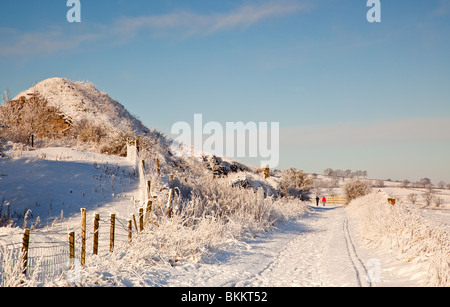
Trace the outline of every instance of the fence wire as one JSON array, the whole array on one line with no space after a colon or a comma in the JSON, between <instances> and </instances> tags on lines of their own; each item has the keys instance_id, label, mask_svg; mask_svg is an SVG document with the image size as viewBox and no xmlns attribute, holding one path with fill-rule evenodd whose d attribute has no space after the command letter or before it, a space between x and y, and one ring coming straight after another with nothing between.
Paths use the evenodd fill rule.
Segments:
<instances>
[{"instance_id":1,"label":"fence wire","mask_svg":"<svg viewBox=\"0 0 450 307\"><path fill-rule=\"evenodd\" d=\"M64 272L68 272L72 263L70 258L69 243L68 239L64 241L56 239L64 237L68 238L67 232L63 231L45 231L39 230L30 234L30 241L28 247L28 255L26 271L26 277L42 283L53 280L61 276ZM22 259L23 255L22 248L22 242L12 242L0 245L0 286L5 286L5 274L11 274L14 269L16 275L20 275L23 266ZM110 232L111 220L103 218L99 220L99 237L98 248L100 256L109 253L110 249ZM114 238L115 244L119 244L129 242L128 235L128 220L116 216L115 223L115 234ZM94 227L90 222L86 230L86 242L85 249L86 257L92 255ZM81 228L75 234L75 259L81 259ZM32 239L37 236L37 240L42 236L49 237L49 235L54 237L53 242L40 242ZM131 230L135 233L134 229Z\"/></svg>"}]
</instances>

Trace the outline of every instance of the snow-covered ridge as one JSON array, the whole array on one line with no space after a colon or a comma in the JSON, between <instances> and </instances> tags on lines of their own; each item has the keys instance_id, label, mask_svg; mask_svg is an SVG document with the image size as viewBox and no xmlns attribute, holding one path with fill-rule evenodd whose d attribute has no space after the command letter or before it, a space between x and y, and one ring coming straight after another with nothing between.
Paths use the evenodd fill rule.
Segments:
<instances>
[{"instance_id":1,"label":"snow-covered ridge","mask_svg":"<svg viewBox=\"0 0 450 307\"><path fill-rule=\"evenodd\" d=\"M18 94L13 100L18 100L22 97L29 98L31 95L36 94L47 101L49 105L57 108L66 117L68 117L76 123L85 120L100 126L110 131L120 131L126 133L136 131L137 134L148 133L149 129L127 111L121 104L110 97L106 93L99 90L90 82L75 82L62 78L51 78L40 82L29 89Z\"/></svg>"}]
</instances>

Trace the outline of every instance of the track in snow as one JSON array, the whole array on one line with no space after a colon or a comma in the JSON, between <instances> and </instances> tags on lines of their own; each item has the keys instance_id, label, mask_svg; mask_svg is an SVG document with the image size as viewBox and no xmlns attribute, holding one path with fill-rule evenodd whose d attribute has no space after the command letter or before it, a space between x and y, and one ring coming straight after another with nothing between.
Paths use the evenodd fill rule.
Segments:
<instances>
[{"instance_id":1,"label":"track in snow","mask_svg":"<svg viewBox=\"0 0 450 307\"><path fill-rule=\"evenodd\" d=\"M371 287L372 283L368 277L368 272L364 264L359 257L354 244L352 240L351 234L348 227L348 219L346 216L343 223L343 231L345 239L347 252L350 259L354 268L356 274L356 278L360 287Z\"/></svg>"},{"instance_id":2,"label":"track in snow","mask_svg":"<svg viewBox=\"0 0 450 307\"><path fill-rule=\"evenodd\" d=\"M359 286L365 287L372 286L367 277L367 271L364 265L364 261L358 256L357 249L358 244L352 236L351 229L345 210L341 207L335 206L311 207L311 212L301 219L287 224L258 238L248 241L244 247L234 247L218 255L216 260L199 265L191 265L175 267L164 272L158 271L158 285L169 286L209 286L221 287L226 286L259 287L332 286Z\"/></svg>"}]
</instances>

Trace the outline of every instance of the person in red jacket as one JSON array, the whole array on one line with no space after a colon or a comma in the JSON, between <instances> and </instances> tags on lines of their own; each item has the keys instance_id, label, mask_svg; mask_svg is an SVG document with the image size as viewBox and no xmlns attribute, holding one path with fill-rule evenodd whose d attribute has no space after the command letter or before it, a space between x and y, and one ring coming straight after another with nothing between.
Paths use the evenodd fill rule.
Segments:
<instances>
[{"instance_id":1,"label":"person in red jacket","mask_svg":"<svg viewBox=\"0 0 450 307\"><path fill-rule=\"evenodd\" d=\"M327 201L326 197L324 196L322 199L323 206L325 206Z\"/></svg>"}]
</instances>

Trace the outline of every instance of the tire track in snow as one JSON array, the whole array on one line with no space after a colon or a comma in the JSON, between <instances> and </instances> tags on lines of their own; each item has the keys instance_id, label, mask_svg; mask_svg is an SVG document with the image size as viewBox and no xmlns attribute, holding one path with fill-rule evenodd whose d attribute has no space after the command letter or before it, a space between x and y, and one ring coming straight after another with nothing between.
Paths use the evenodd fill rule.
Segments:
<instances>
[{"instance_id":1,"label":"tire track in snow","mask_svg":"<svg viewBox=\"0 0 450 307\"><path fill-rule=\"evenodd\" d=\"M343 229L346 246L347 252L356 274L357 282L360 287L372 287L372 284L367 277L368 276L368 272L366 268L361 260L358 255L354 244L352 240L348 226L348 218L345 216L343 224Z\"/></svg>"}]
</instances>

